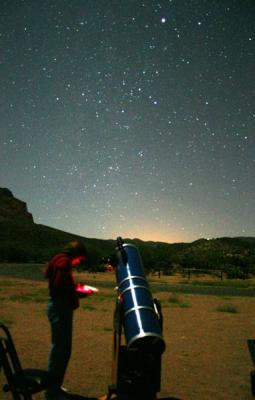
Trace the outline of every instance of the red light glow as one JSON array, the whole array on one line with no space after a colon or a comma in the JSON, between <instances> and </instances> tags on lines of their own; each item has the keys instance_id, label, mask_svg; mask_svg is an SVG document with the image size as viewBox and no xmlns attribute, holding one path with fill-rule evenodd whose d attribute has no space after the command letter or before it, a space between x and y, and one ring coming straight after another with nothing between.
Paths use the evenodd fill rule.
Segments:
<instances>
[{"instance_id":1,"label":"red light glow","mask_svg":"<svg viewBox=\"0 0 255 400\"><path fill-rule=\"evenodd\" d=\"M71 263L73 267L74 266L81 263L81 262L85 260L85 257L83 256L79 257L77 257L73 259L72 259Z\"/></svg>"}]
</instances>

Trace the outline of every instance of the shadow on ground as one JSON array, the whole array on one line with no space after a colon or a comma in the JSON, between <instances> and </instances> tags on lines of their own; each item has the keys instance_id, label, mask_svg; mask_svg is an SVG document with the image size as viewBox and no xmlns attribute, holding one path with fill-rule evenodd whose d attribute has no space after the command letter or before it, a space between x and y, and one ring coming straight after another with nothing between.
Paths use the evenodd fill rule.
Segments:
<instances>
[{"instance_id":1,"label":"shadow on ground","mask_svg":"<svg viewBox=\"0 0 255 400\"><path fill-rule=\"evenodd\" d=\"M86 397L76 394L70 394L70 393L67 395L65 395L66 398L72 400L97 400L97 398L91 397Z\"/></svg>"},{"instance_id":2,"label":"shadow on ground","mask_svg":"<svg viewBox=\"0 0 255 400\"><path fill-rule=\"evenodd\" d=\"M66 397L71 400L98 400L98 398L86 397L76 394L73 394L69 393ZM158 400L181 400L181 399L174 397L167 397L163 398L159 398Z\"/></svg>"}]
</instances>

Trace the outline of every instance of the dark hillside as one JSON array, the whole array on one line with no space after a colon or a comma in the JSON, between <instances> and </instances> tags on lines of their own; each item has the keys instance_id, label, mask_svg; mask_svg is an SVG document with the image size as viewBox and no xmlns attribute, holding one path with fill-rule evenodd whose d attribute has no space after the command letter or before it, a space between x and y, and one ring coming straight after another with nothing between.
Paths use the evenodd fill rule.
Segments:
<instances>
[{"instance_id":1,"label":"dark hillside","mask_svg":"<svg viewBox=\"0 0 255 400\"><path fill-rule=\"evenodd\" d=\"M222 270L229 269L251 271L255 271L255 238L245 238L221 238L209 240L201 239L191 243L180 243L172 244L157 242L144 242L138 239L124 239L128 242L134 243L139 249L146 268L171 272L175 268L217 269ZM39 224L17 219L18 220L0 221L0 262L45 262L56 252L62 249L66 243L72 240L80 240L85 242L88 249L89 257L88 264L98 266L102 257L111 255L114 252L116 240L104 240L92 238L86 238L73 234Z\"/></svg>"},{"instance_id":2,"label":"dark hillside","mask_svg":"<svg viewBox=\"0 0 255 400\"><path fill-rule=\"evenodd\" d=\"M34 262L38 263L47 261L54 254L62 249L66 243L72 240L78 240L85 241L89 253L88 266L98 266L101 262L102 257L106 257L112 254L115 248L115 240L103 240L83 237L39 224L34 224L32 214L28 211L26 203L14 197L11 191L5 188L0 188L0 262ZM190 268L212 270L222 270L233 276L246 277L248 273L255 272L255 237L238 237L234 238L224 237L209 240L199 239L191 243L176 243L172 244L151 241L145 242L139 239L124 239L135 244L139 249L146 269L160 270L170 274L176 269Z\"/></svg>"},{"instance_id":3,"label":"dark hillside","mask_svg":"<svg viewBox=\"0 0 255 400\"><path fill-rule=\"evenodd\" d=\"M87 239L78 235L69 233L42 225L17 220L16 222L10 221L0 222L0 262L13 262L45 262L55 253L61 250L69 241L76 240L80 240L85 242L90 256L90 261L97 262L96 258L100 259L101 256L109 254L114 250L114 241L101 240L95 239Z\"/></svg>"}]
</instances>

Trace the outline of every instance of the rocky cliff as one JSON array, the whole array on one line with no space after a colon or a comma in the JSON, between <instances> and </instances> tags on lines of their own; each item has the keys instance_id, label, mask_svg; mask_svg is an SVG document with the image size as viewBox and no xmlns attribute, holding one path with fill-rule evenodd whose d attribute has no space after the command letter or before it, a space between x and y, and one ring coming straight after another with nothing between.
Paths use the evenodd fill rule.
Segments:
<instances>
[{"instance_id":1,"label":"rocky cliff","mask_svg":"<svg viewBox=\"0 0 255 400\"><path fill-rule=\"evenodd\" d=\"M28 212L27 205L26 203L20 200L15 198L10 190L6 188L0 188L0 222L5 221L11 220L12 221L18 220L22 220L33 223L33 218L32 213Z\"/></svg>"}]
</instances>

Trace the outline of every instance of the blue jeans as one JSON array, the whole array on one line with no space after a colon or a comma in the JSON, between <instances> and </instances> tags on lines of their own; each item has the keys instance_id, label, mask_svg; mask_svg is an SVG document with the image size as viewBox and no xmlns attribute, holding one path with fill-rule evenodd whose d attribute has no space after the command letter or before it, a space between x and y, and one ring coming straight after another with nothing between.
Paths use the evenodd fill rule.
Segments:
<instances>
[{"instance_id":1,"label":"blue jeans","mask_svg":"<svg viewBox=\"0 0 255 400\"><path fill-rule=\"evenodd\" d=\"M64 377L71 354L72 346L72 332L73 310L71 306L59 300L51 300L49 302L47 311L48 317L51 327L51 338L52 346L49 355L48 366L48 370L51 382L50 389L53 392L58 391L63 383Z\"/></svg>"}]
</instances>

